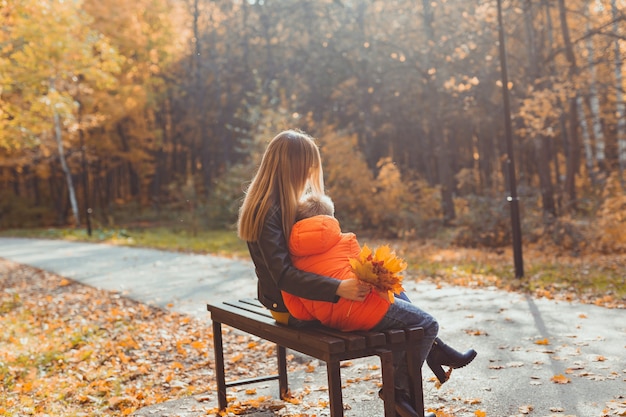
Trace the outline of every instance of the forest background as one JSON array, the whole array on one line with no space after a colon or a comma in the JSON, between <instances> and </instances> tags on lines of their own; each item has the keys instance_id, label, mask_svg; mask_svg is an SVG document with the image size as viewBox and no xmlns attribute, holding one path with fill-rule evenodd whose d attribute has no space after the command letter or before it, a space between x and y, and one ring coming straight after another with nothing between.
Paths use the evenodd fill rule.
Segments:
<instances>
[{"instance_id":1,"label":"forest background","mask_svg":"<svg viewBox=\"0 0 626 417\"><path fill-rule=\"evenodd\" d=\"M317 137L321 146L327 186L344 229L391 239L432 239L458 246L500 248L511 244L507 161L496 0L353 0L81 0L0 0L0 229L62 226L110 228L160 224L195 234L204 229L233 229L241 197L267 142L283 128L300 128ZM502 0L511 104L514 159L524 244L578 256L582 254L623 255L626 251L626 118L623 77L626 48L624 0Z\"/></svg>"},{"instance_id":2,"label":"forest background","mask_svg":"<svg viewBox=\"0 0 626 417\"><path fill-rule=\"evenodd\" d=\"M408 278L430 278L437 283L530 290L533 295L593 303L605 307L626 308L626 103L624 97L624 60L626 56L626 0L501 0L508 66L508 84L502 85L496 0L0 0L0 235L60 236L93 228L95 241L112 237L122 243L234 254L247 251L234 230L240 200L268 141L283 128L301 128L317 138L323 155L326 184L344 231L356 231L362 244L390 243L409 261ZM0 370L0 415L46 412L59 415L127 415L144 406L207 392L207 373L210 368L206 322L133 302L124 296L0 259L0 309L3 328ZM525 264L525 280L516 280L512 271L509 160L514 160ZM258 370L270 348L231 334L230 353L245 371ZM477 416L481 398L468 400L455 395L438 414L458 408ZM507 155L503 86L509 90L513 152ZM609 403L603 415L624 415L623 397ZM573 356L582 377L600 381ZM606 371L618 376L609 358L597 357ZM488 336L484 329L465 329L470 336ZM146 230L167 242L142 240Z\"/></svg>"}]
</instances>

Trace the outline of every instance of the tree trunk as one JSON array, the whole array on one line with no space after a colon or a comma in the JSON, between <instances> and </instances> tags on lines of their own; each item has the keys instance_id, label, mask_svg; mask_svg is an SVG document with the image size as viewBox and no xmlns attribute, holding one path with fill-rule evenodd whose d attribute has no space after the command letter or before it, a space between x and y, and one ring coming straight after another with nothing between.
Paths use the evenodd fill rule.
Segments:
<instances>
[{"instance_id":1,"label":"tree trunk","mask_svg":"<svg viewBox=\"0 0 626 417\"><path fill-rule=\"evenodd\" d=\"M568 208L572 210L576 208L577 198L575 180L578 168L579 150L578 135L577 130L578 126L577 119L577 106L576 97L571 97L569 105L569 136L568 151L566 157L566 166L565 191L568 197ZM566 58L569 64L569 78L572 80L576 79L578 72L572 42L571 42L567 20L565 4L564 0L558 0L560 21L565 49Z\"/></svg>"},{"instance_id":2,"label":"tree trunk","mask_svg":"<svg viewBox=\"0 0 626 417\"><path fill-rule=\"evenodd\" d=\"M555 205L554 194L554 189L551 176L549 153L549 145L548 138L543 135L539 135L533 138L534 149L534 153L540 185L543 213L554 218L557 214ZM535 41L534 31L532 5L531 0L526 0L525 7L525 25L528 38L528 53L530 73L530 85L534 84L539 77L540 64Z\"/></svg>"},{"instance_id":3,"label":"tree trunk","mask_svg":"<svg viewBox=\"0 0 626 417\"><path fill-rule=\"evenodd\" d=\"M591 36L588 36L587 41L588 62L590 74L590 82L589 86L590 92L590 107L592 122L593 139L595 140L595 155L598 171L606 171L605 154L605 140L602 128L602 122L600 114L600 107L596 76L596 69L594 59L594 51L593 40ZM589 33L591 28L588 19L587 27ZM585 6L585 14L588 18L588 8ZM594 173L590 171L589 175L594 179Z\"/></svg>"},{"instance_id":4,"label":"tree trunk","mask_svg":"<svg viewBox=\"0 0 626 417\"><path fill-rule=\"evenodd\" d=\"M56 183L57 172L56 171L56 165L52 160L49 162L50 174L48 181L48 187L51 196L58 196L58 198L53 198L52 201L53 206L56 216L56 224L58 225L63 224L61 215L62 209L62 204L60 200L62 191L57 188Z\"/></svg>"},{"instance_id":5,"label":"tree trunk","mask_svg":"<svg viewBox=\"0 0 626 417\"><path fill-rule=\"evenodd\" d=\"M554 168L554 182L558 191L556 194L556 208L558 214L563 206L563 182L561 172L561 164L559 161L558 145L555 140L552 140L550 148L550 154ZM564 153L567 155L568 150L569 136L567 129L567 122L565 112L561 111L558 120L559 130L561 133L561 140ZM554 41L552 22L552 18L550 14L550 5L548 0L543 0L543 4L546 16L546 29L548 33L548 44L550 48L550 52L552 52ZM557 73L554 61L551 61L549 67L551 76L557 78ZM559 97L557 97L557 104L560 109L566 108L565 106Z\"/></svg>"},{"instance_id":6,"label":"tree trunk","mask_svg":"<svg viewBox=\"0 0 626 417\"><path fill-rule=\"evenodd\" d=\"M544 136L534 138L535 154L536 160L541 192L543 213L549 217L555 218L557 214L554 196L554 190L550 170L547 148L548 149L547 143L549 139Z\"/></svg>"},{"instance_id":7,"label":"tree trunk","mask_svg":"<svg viewBox=\"0 0 626 417\"><path fill-rule=\"evenodd\" d=\"M478 159L478 165L480 181L480 185L479 189L492 191L493 186L493 162L496 158L494 152L496 146L493 142L493 135L488 132L484 132L479 129L475 134L477 139Z\"/></svg>"},{"instance_id":8,"label":"tree trunk","mask_svg":"<svg viewBox=\"0 0 626 417\"><path fill-rule=\"evenodd\" d=\"M623 189L626 189L624 177L624 172L626 172L626 104L624 100L624 87L622 79L622 66L620 50L620 39L616 35L615 43L615 72L616 94L616 109L617 131L618 157L620 173L620 177ZM619 33L618 21L619 13L616 0L611 0L612 16L614 21L613 26L615 34Z\"/></svg>"},{"instance_id":9,"label":"tree trunk","mask_svg":"<svg viewBox=\"0 0 626 417\"><path fill-rule=\"evenodd\" d=\"M434 139L440 144L438 145L437 160L441 194L441 205L443 216L443 224L447 226L456 218L456 215L453 198L454 185L450 167L451 159L448 150L448 144L450 141L450 131L444 128L442 133L440 130L439 137Z\"/></svg>"},{"instance_id":10,"label":"tree trunk","mask_svg":"<svg viewBox=\"0 0 626 417\"><path fill-rule=\"evenodd\" d=\"M195 40L194 55L194 84L195 108L193 109L195 117L195 129L198 134L199 153L199 157L201 165L200 171L202 176L202 182L207 192L210 187L212 176L211 172L212 158L211 146L208 134L208 126L206 102L207 89L205 83L206 74L203 73L203 63L210 59L216 59L202 54L211 49L209 44L209 48L202 48L203 35L200 31L199 19L201 14L199 7L199 0L195 0L193 14L193 31Z\"/></svg>"},{"instance_id":11,"label":"tree trunk","mask_svg":"<svg viewBox=\"0 0 626 417\"><path fill-rule=\"evenodd\" d=\"M81 155L81 175L83 191L83 202L88 236L92 235L91 215L92 211L89 193L89 179L88 166L86 158L86 147L82 122L82 104L77 98L78 108L77 119L79 140Z\"/></svg>"},{"instance_id":12,"label":"tree trunk","mask_svg":"<svg viewBox=\"0 0 626 417\"><path fill-rule=\"evenodd\" d=\"M370 60L371 51L374 45L369 45L363 53L365 57L360 60L359 70L357 75L357 79L359 99L359 110L357 114L358 123L357 128L359 142L366 159L368 165L370 169L375 170L379 159L375 149L375 145L373 137L372 114L372 101L374 92L370 89L372 85L370 74L371 71ZM369 42L366 36L366 18L365 14L367 7L367 2L360 2L357 4L356 17L359 31L356 35L358 39L357 44L363 45Z\"/></svg>"},{"instance_id":13,"label":"tree trunk","mask_svg":"<svg viewBox=\"0 0 626 417\"><path fill-rule=\"evenodd\" d=\"M75 227L80 227L80 220L77 202L71 173L66 161L63 147L61 126L59 114L53 106L53 118L54 122L55 138L57 145L62 169L66 179L68 190L69 198L74 219ZM54 88L51 81L51 91L54 91Z\"/></svg>"},{"instance_id":14,"label":"tree trunk","mask_svg":"<svg viewBox=\"0 0 626 417\"><path fill-rule=\"evenodd\" d=\"M432 98L433 102L428 108L428 122L427 135L430 139L430 143L436 143L435 148L435 152L437 164L437 169L441 191L441 208L443 216L443 221L446 225L456 218L455 208L453 202L453 181L450 164L450 158L448 150L448 131L441 128L441 123L436 112L437 107L436 100L437 94L430 81L427 84L427 96ZM427 40L430 45L435 45L436 43L433 26L434 20L433 12L430 0L423 0L422 4L423 6L424 26ZM427 60L430 61L429 54L427 52ZM429 67L428 61L425 67Z\"/></svg>"},{"instance_id":15,"label":"tree trunk","mask_svg":"<svg viewBox=\"0 0 626 417\"><path fill-rule=\"evenodd\" d=\"M585 153L585 163L587 170L587 174L594 183L594 159L592 147L592 142L586 118L584 110L584 102L582 96L577 95L576 99L577 103L578 118L579 120L583 142L583 146Z\"/></svg>"}]
</instances>

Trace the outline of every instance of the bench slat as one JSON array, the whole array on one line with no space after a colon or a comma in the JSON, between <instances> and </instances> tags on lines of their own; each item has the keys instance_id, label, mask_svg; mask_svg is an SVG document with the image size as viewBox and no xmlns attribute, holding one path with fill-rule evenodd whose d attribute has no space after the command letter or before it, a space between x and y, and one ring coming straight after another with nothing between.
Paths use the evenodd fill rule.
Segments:
<instances>
[{"instance_id":1,"label":"bench slat","mask_svg":"<svg viewBox=\"0 0 626 417\"><path fill-rule=\"evenodd\" d=\"M384 346L387 342L387 338L385 334L380 332L364 332L358 331L353 333L361 335L366 339L367 347L379 347Z\"/></svg>"},{"instance_id":2,"label":"bench slat","mask_svg":"<svg viewBox=\"0 0 626 417\"><path fill-rule=\"evenodd\" d=\"M367 347L373 347L382 346L387 343L387 336L379 332L351 332L347 333L334 329L319 325L314 327L315 330L327 335L339 338L345 341L347 350L351 351L363 349ZM252 311L271 317L271 313L256 299L247 298L236 302L230 301L224 303L241 308L245 310Z\"/></svg>"},{"instance_id":3,"label":"bench slat","mask_svg":"<svg viewBox=\"0 0 626 417\"><path fill-rule=\"evenodd\" d=\"M232 387L257 383L276 380L279 379L279 375L277 373L276 375L262 376L236 380L231 382L226 382L226 387Z\"/></svg>"},{"instance_id":4,"label":"bench slat","mask_svg":"<svg viewBox=\"0 0 626 417\"><path fill-rule=\"evenodd\" d=\"M404 330L400 329L389 329L391 330L387 330L383 331L387 338L387 343L390 344L400 344L405 342L405 334Z\"/></svg>"},{"instance_id":5,"label":"bench slat","mask_svg":"<svg viewBox=\"0 0 626 417\"><path fill-rule=\"evenodd\" d=\"M312 325L311 329L315 329L317 332L344 340L347 350L351 351L364 349L368 344L366 338L362 335L343 332L320 325ZM271 314L257 299L243 299L238 301L229 301L224 303L234 307L238 307L244 310L257 313L271 318Z\"/></svg>"},{"instance_id":6,"label":"bench slat","mask_svg":"<svg viewBox=\"0 0 626 417\"><path fill-rule=\"evenodd\" d=\"M296 330L276 323L273 318L254 313L224 304L220 306L209 305L208 308L211 313L213 320L236 328L255 335L262 338L267 338L268 333L272 335L271 340L283 346L315 357L321 359L328 357L328 354L340 353L345 351L345 342L337 338L309 332L306 330Z\"/></svg>"}]
</instances>

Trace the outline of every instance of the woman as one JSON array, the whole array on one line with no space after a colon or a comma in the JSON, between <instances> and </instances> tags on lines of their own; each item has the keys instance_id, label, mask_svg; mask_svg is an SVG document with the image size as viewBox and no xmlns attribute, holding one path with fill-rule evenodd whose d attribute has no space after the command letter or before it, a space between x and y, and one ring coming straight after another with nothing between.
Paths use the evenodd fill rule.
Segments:
<instances>
[{"instance_id":1,"label":"woman","mask_svg":"<svg viewBox=\"0 0 626 417\"><path fill-rule=\"evenodd\" d=\"M299 326L299 321L291 317L281 295L281 291L312 300L336 303L341 297L361 303L372 290L369 285L355 278L342 280L299 270L292 265L287 242L296 219L297 205L305 193L324 195L323 172L319 150L313 139L305 133L294 130L287 130L277 135L269 144L263 156L261 164L248 189L239 213L238 231L239 237L247 241L250 254L255 266L258 279L258 300L270 310L273 317L280 323ZM424 337L416 347L421 358L426 358L437 336L438 324L432 316L408 302L399 300L391 305L382 319L372 330L379 330L417 326L424 328ZM403 416L415 416L419 415L409 402L409 385L405 353L394 357L396 400L397 413Z\"/></svg>"},{"instance_id":2,"label":"woman","mask_svg":"<svg viewBox=\"0 0 626 417\"><path fill-rule=\"evenodd\" d=\"M274 318L280 323L288 324L289 314L281 295L281 289L298 296L321 301L337 302L340 297L356 301L363 301L371 288L357 279L341 280L301 271L292 266L286 240L294 223L299 199L307 191L324 194L322 165L318 148L311 137L299 131L289 130L278 134L268 145L259 168L248 189L239 214L238 231L239 237L247 242L250 254L255 266L258 279L258 297L260 302L271 311Z\"/></svg>"}]
</instances>

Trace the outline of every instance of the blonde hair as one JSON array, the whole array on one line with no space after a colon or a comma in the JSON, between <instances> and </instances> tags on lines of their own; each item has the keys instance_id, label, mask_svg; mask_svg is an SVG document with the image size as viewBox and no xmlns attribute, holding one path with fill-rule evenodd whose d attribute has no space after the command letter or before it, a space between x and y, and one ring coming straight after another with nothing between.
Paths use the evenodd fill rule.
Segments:
<instances>
[{"instance_id":1,"label":"blonde hair","mask_svg":"<svg viewBox=\"0 0 626 417\"><path fill-rule=\"evenodd\" d=\"M320 215L334 216L334 204L331 198L326 195L310 194L304 197L300 202L297 209L296 217L296 221L315 216Z\"/></svg>"},{"instance_id":2,"label":"blonde hair","mask_svg":"<svg viewBox=\"0 0 626 417\"><path fill-rule=\"evenodd\" d=\"M246 192L244 200L239 212L238 229L238 234L241 239L248 241L257 241L260 236L267 213L272 206L277 203L280 207L282 215L282 227L287 239L295 222L297 206L300 198L308 188L310 192L317 194L324 194L323 174L319 150L313 138L307 134L298 130L288 130L280 133L271 140L266 149L259 167Z\"/></svg>"}]
</instances>

